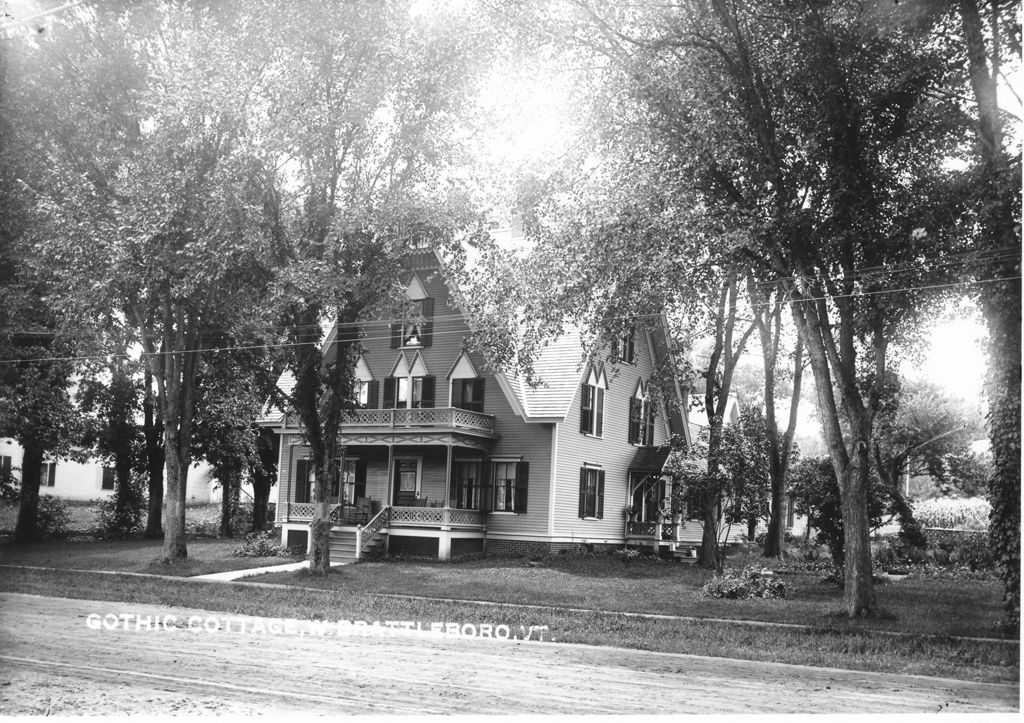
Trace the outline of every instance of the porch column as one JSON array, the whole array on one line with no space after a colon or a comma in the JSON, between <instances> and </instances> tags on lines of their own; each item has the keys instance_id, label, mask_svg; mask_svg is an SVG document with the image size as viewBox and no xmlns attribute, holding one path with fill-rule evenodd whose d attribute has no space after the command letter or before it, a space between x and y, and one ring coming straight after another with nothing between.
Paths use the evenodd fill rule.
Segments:
<instances>
[{"instance_id":1,"label":"porch column","mask_svg":"<svg viewBox=\"0 0 1024 723\"><path fill-rule=\"evenodd\" d=\"M387 489L386 504L392 507L395 503L393 498L394 494L394 444L390 444L388 447L387 483Z\"/></svg>"},{"instance_id":2,"label":"porch column","mask_svg":"<svg viewBox=\"0 0 1024 723\"><path fill-rule=\"evenodd\" d=\"M447 509L450 505L451 495L451 480L453 464L453 446L450 442L447 446L446 479L445 494L443 507Z\"/></svg>"}]
</instances>

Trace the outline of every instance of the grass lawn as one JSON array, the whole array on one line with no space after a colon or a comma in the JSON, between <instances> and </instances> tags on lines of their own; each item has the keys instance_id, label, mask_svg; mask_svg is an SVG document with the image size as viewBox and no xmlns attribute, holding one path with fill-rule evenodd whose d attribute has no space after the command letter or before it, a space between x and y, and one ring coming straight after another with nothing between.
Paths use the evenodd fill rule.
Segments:
<instances>
[{"instance_id":1,"label":"grass lawn","mask_svg":"<svg viewBox=\"0 0 1024 723\"><path fill-rule=\"evenodd\" d=\"M340 568L324 579L301 572L260 576L252 581L284 583L285 589L248 583L221 584L73 573L69 569L99 569L197 575L221 564L264 565L285 562L287 558L229 558L236 541L195 540L190 542L189 570L174 571L151 563L159 553L158 542L48 543L32 546L0 545L0 563L62 567L66 572L0 569L0 590L104 600L144 602L235 613L304 619L486 623L516 626L547 625L546 639L681 653L1003 682L1019 680L1019 641L981 642L950 637L991 637L1001 616L1001 587L995 581L912 578L876 587L881 613L877 618L849 621L841 613L841 591L809 574L785 574L786 600L715 600L702 597L699 589L709 573L690 566L642 559L625 563L612 556L552 556L535 565L523 560L490 558L452 563L417 561L370 562ZM679 620L637 617L628 613L658 613L687 617ZM741 621L793 623L802 627L764 626ZM500 604L484 607L466 600L489 600ZM389 593L422 596L417 599L391 597Z\"/></svg>"},{"instance_id":2,"label":"grass lawn","mask_svg":"<svg viewBox=\"0 0 1024 723\"><path fill-rule=\"evenodd\" d=\"M19 565L68 569L113 571L181 576L190 576L288 563L301 558L283 557L235 557L230 554L242 545L239 539L190 539L187 544L189 556L185 562L170 565L160 562L163 541L134 539L126 540L76 540L50 541L28 544L0 543L0 565Z\"/></svg>"},{"instance_id":3,"label":"grass lawn","mask_svg":"<svg viewBox=\"0 0 1024 723\"><path fill-rule=\"evenodd\" d=\"M632 612L797 624L841 631L881 631L945 636L994 637L1002 614L1002 587L998 581L956 580L917 577L875 586L881 615L866 620L850 620L841 612L842 592L835 584L822 584L818 575L802 573L780 574L786 586L786 600L733 600L705 598L700 589L712 574L695 566L645 559L623 562L609 555L589 557L553 556L536 565L523 560L490 558L454 563L418 562L370 562L339 568L326 578L311 577L304 571L264 575L254 580L363 593L397 593L449 599L472 599L515 604L543 605L620 612Z\"/></svg>"}]
</instances>

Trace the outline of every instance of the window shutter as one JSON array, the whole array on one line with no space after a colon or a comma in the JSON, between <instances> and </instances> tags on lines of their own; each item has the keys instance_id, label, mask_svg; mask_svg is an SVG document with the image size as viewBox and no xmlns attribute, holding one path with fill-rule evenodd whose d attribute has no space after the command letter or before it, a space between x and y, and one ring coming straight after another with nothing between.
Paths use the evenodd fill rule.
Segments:
<instances>
[{"instance_id":1,"label":"window shutter","mask_svg":"<svg viewBox=\"0 0 1024 723\"><path fill-rule=\"evenodd\" d=\"M421 398L421 408L433 408L435 405L435 389L436 385L434 376L427 376L422 377Z\"/></svg>"},{"instance_id":2,"label":"window shutter","mask_svg":"<svg viewBox=\"0 0 1024 723\"><path fill-rule=\"evenodd\" d=\"M493 463L489 462L485 462L481 464L480 473L480 509L487 511L492 510L492 490L490 482L493 476Z\"/></svg>"},{"instance_id":3,"label":"window shutter","mask_svg":"<svg viewBox=\"0 0 1024 723\"><path fill-rule=\"evenodd\" d=\"M51 487L55 486L55 475L56 463L52 462L47 465L48 467L48 471L47 486Z\"/></svg>"},{"instance_id":4,"label":"window shutter","mask_svg":"<svg viewBox=\"0 0 1024 723\"><path fill-rule=\"evenodd\" d=\"M380 387L379 381L373 380L368 382L367 399L367 408L372 409L376 409L379 407Z\"/></svg>"},{"instance_id":5,"label":"window shutter","mask_svg":"<svg viewBox=\"0 0 1024 723\"><path fill-rule=\"evenodd\" d=\"M391 323L391 348L398 348L402 346L404 331L405 326L401 318L405 316L403 310L397 310L396 313L400 319Z\"/></svg>"},{"instance_id":6,"label":"window shutter","mask_svg":"<svg viewBox=\"0 0 1024 723\"><path fill-rule=\"evenodd\" d=\"M579 490L578 513L578 517L584 518L586 513L586 494L587 472L587 468L581 468L579 476Z\"/></svg>"},{"instance_id":7,"label":"window shutter","mask_svg":"<svg viewBox=\"0 0 1024 723\"><path fill-rule=\"evenodd\" d=\"M481 377L472 380L474 406L472 410L483 413L484 407L485 378Z\"/></svg>"},{"instance_id":8,"label":"window shutter","mask_svg":"<svg viewBox=\"0 0 1024 723\"><path fill-rule=\"evenodd\" d=\"M604 399L604 390L599 387L596 390L596 401L594 407L594 413L596 420L594 434L599 437L603 435Z\"/></svg>"},{"instance_id":9,"label":"window shutter","mask_svg":"<svg viewBox=\"0 0 1024 723\"><path fill-rule=\"evenodd\" d=\"M640 430L641 401L633 396L629 401L629 412L628 417L629 421L628 432L628 443L635 444L639 442Z\"/></svg>"},{"instance_id":10,"label":"window shutter","mask_svg":"<svg viewBox=\"0 0 1024 723\"><path fill-rule=\"evenodd\" d=\"M603 469L598 471L596 509L596 515L598 519L603 519L604 486L605 484L605 472Z\"/></svg>"},{"instance_id":11,"label":"window shutter","mask_svg":"<svg viewBox=\"0 0 1024 723\"><path fill-rule=\"evenodd\" d=\"M517 467L516 492L516 504L515 511L523 513L527 511L528 476L529 462L518 462Z\"/></svg>"},{"instance_id":12,"label":"window shutter","mask_svg":"<svg viewBox=\"0 0 1024 723\"><path fill-rule=\"evenodd\" d=\"M115 488L115 472L114 468L108 467L102 467L102 474L101 489L107 490L111 490Z\"/></svg>"},{"instance_id":13,"label":"window shutter","mask_svg":"<svg viewBox=\"0 0 1024 723\"><path fill-rule=\"evenodd\" d=\"M12 457L8 456L2 456L0 459L0 478L5 479L11 479L11 473Z\"/></svg>"},{"instance_id":14,"label":"window shutter","mask_svg":"<svg viewBox=\"0 0 1024 723\"><path fill-rule=\"evenodd\" d=\"M394 409L396 406L396 401L397 379L394 377L387 377L384 379L383 398L383 409Z\"/></svg>"},{"instance_id":15,"label":"window shutter","mask_svg":"<svg viewBox=\"0 0 1024 723\"><path fill-rule=\"evenodd\" d=\"M293 485L294 491L294 499L296 503L305 503L309 501L309 483L308 479L309 473L309 459L298 459L296 466L295 480Z\"/></svg>"},{"instance_id":16,"label":"window shutter","mask_svg":"<svg viewBox=\"0 0 1024 723\"><path fill-rule=\"evenodd\" d=\"M584 383L581 387L581 407L580 430L583 433L590 433L592 430L591 419L592 404L591 393L591 386Z\"/></svg>"},{"instance_id":17,"label":"window shutter","mask_svg":"<svg viewBox=\"0 0 1024 723\"><path fill-rule=\"evenodd\" d=\"M432 345L433 324L434 302L434 298L425 298L420 301L421 314L424 318L420 330L420 340L423 346L428 347Z\"/></svg>"}]
</instances>

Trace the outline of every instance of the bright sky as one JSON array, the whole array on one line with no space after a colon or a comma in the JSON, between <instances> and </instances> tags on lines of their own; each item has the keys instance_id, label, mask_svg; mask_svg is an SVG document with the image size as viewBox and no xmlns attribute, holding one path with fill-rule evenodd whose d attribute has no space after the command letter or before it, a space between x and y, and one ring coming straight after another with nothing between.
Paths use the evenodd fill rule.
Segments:
<instances>
[{"instance_id":1,"label":"bright sky","mask_svg":"<svg viewBox=\"0 0 1024 723\"><path fill-rule=\"evenodd\" d=\"M952 394L967 399L977 399L982 393L987 361L984 346L988 334L978 313L962 318L950 315L937 321L931 336L931 342L920 365L904 364L902 371L906 376L930 380L940 385Z\"/></svg>"}]
</instances>

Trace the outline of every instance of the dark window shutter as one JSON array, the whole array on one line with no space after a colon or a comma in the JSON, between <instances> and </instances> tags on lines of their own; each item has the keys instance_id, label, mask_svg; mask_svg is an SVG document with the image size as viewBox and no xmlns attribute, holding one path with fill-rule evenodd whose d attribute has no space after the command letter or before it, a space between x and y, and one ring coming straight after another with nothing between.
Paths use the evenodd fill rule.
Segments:
<instances>
[{"instance_id":1,"label":"dark window shutter","mask_svg":"<svg viewBox=\"0 0 1024 723\"><path fill-rule=\"evenodd\" d=\"M528 478L529 462L518 462L517 467L516 492L516 504L515 511L523 513L527 511Z\"/></svg>"},{"instance_id":2,"label":"dark window shutter","mask_svg":"<svg viewBox=\"0 0 1024 723\"><path fill-rule=\"evenodd\" d=\"M586 516L586 500L587 472L587 468L581 468L579 478L579 492L578 517L583 518Z\"/></svg>"},{"instance_id":3,"label":"dark window shutter","mask_svg":"<svg viewBox=\"0 0 1024 723\"><path fill-rule=\"evenodd\" d=\"M115 472L114 468L108 467L104 467L102 470L102 476L101 489L107 490L111 490L115 488Z\"/></svg>"},{"instance_id":4,"label":"dark window shutter","mask_svg":"<svg viewBox=\"0 0 1024 723\"><path fill-rule=\"evenodd\" d=\"M599 437L603 435L604 399L604 390L599 387L596 390L596 400L594 406L594 414L596 420L594 434Z\"/></svg>"},{"instance_id":5,"label":"dark window shutter","mask_svg":"<svg viewBox=\"0 0 1024 723\"><path fill-rule=\"evenodd\" d=\"M420 301L421 314L424 318L420 328L420 340L423 346L427 347L432 345L433 324L434 302L434 298L426 298Z\"/></svg>"},{"instance_id":6,"label":"dark window shutter","mask_svg":"<svg viewBox=\"0 0 1024 723\"><path fill-rule=\"evenodd\" d=\"M480 377L482 378L477 378L472 381L474 405L473 410L481 413L484 411L485 387L486 378Z\"/></svg>"},{"instance_id":7,"label":"dark window shutter","mask_svg":"<svg viewBox=\"0 0 1024 723\"><path fill-rule=\"evenodd\" d=\"M435 405L435 389L436 385L434 376L427 376L422 377L421 398L420 408L433 408Z\"/></svg>"},{"instance_id":8,"label":"dark window shutter","mask_svg":"<svg viewBox=\"0 0 1024 723\"><path fill-rule=\"evenodd\" d=\"M376 409L379 407L380 387L379 381L373 380L368 382L367 401L367 408L372 409Z\"/></svg>"},{"instance_id":9,"label":"dark window shutter","mask_svg":"<svg viewBox=\"0 0 1024 723\"><path fill-rule=\"evenodd\" d=\"M589 384L583 384L581 388L581 408L580 431L584 433L590 433L592 430L592 398L591 394L592 388Z\"/></svg>"},{"instance_id":10,"label":"dark window shutter","mask_svg":"<svg viewBox=\"0 0 1024 723\"><path fill-rule=\"evenodd\" d=\"M404 323L401 321L391 323L391 348L398 348L402 346L404 331ZM401 316L401 312L397 313Z\"/></svg>"},{"instance_id":11,"label":"dark window shutter","mask_svg":"<svg viewBox=\"0 0 1024 723\"><path fill-rule=\"evenodd\" d=\"M297 461L296 468L294 488L294 498L296 503L305 503L309 502L309 459L301 459Z\"/></svg>"},{"instance_id":12,"label":"dark window shutter","mask_svg":"<svg viewBox=\"0 0 1024 723\"><path fill-rule=\"evenodd\" d=\"M493 463L489 462L485 462L481 464L480 475L481 496L480 503L481 510L492 510L492 488L490 482L493 477Z\"/></svg>"},{"instance_id":13,"label":"dark window shutter","mask_svg":"<svg viewBox=\"0 0 1024 723\"><path fill-rule=\"evenodd\" d=\"M12 457L8 456L2 456L0 459L0 477L5 480L11 478L11 473Z\"/></svg>"},{"instance_id":14,"label":"dark window shutter","mask_svg":"<svg viewBox=\"0 0 1024 723\"><path fill-rule=\"evenodd\" d=\"M383 396L383 409L394 409L396 406L397 379L393 377L388 377L384 379Z\"/></svg>"},{"instance_id":15,"label":"dark window shutter","mask_svg":"<svg viewBox=\"0 0 1024 723\"><path fill-rule=\"evenodd\" d=\"M629 411L628 442L634 444L639 442L640 432L641 400L634 397L629 399Z\"/></svg>"},{"instance_id":16,"label":"dark window shutter","mask_svg":"<svg viewBox=\"0 0 1024 723\"><path fill-rule=\"evenodd\" d=\"M603 519L604 486L605 484L605 471L599 469L597 477L597 488L596 492L597 496L595 508L596 508L596 515L598 519Z\"/></svg>"},{"instance_id":17,"label":"dark window shutter","mask_svg":"<svg viewBox=\"0 0 1024 723\"><path fill-rule=\"evenodd\" d=\"M457 408L466 409L465 390L466 387L465 380L459 379L451 379L452 391L452 405Z\"/></svg>"},{"instance_id":18,"label":"dark window shutter","mask_svg":"<svg viewBox=\"0 0 1024 723\"><path fill-rule=\"evenodd\" d=\"M51 487L55 486L55 477L56 463L52 462L47 465L48 469L47 486Z\"/></svg>"}]
</instances>

